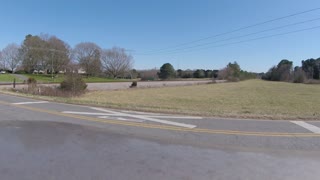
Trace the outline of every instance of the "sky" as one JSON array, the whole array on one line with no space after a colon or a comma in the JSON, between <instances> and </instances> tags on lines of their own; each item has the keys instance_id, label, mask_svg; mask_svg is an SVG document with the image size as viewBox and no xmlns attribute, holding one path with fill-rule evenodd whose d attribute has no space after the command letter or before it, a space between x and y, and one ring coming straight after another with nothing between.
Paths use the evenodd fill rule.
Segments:
<instances>
[{"instance_id":1,"label":"sky","mask_svg":"<svg viewBox=\"0 0 320 180\"><path fill-rule=\"evenodd\" d=\"M175 69L221 69L231 62L237 61L243 70L258 72L264 72L284 58L294 61L294 65L301 65L301 60L320 57L320 9L240 30L239 29L271 20L320 7L320 0L240 0L107 0L27 0L0 0L0 16L2 20L0 31L0 50L10 43L21 44L27 34L37 35L42 34L54 35L68 43L72 47L81 42L93 42L106 49L116 46L127 49L134 57L134 68L141 69L159 68L163 63L171 63Z\"/></svg>"}]
</instances>

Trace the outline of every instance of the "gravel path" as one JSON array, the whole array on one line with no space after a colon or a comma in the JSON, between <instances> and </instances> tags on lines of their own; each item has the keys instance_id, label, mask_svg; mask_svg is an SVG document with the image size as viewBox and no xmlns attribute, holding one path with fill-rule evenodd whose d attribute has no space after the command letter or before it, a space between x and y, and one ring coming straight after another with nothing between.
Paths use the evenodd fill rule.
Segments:
<instances>
[{"instance_id":1,"label":"gravel path","mask_svg":"<svg viewBox=\"0 0 320 180\"><path fill-rule=\"evenodd\" d=\"M180 86L197 85L210 83L213 81L209 80L204 80L202 81L156 81L142 82L138 82L138 84L137 88L147 88L166 87ZM114 90L129 89L131 84L131 82L114 82L110 83L87 83L88 87L88 90ZM27 86L26 84L18 84L17 83L16 88L23 88ZM0 88L12 88L12 84L8 85L1 85ZM60 84L46 84L46 86L57 86Z\"/></svg>"},{"instance_id":2,"label":"gravel path","mask_svg":"<svg viewBox=\"0 0 320 180\"><path fill-rule=\"evenodd\" d=\"M142 82L138 82L138 88L148 88L163 87L182 86L192 85L201 84L206 84L211 82L213 82L209 80L206 80L202 81L156 81ZM129 89L131 82L118 82L116 83L88 83L88 89L91 90L112 90Z\"/></svg>"}]
</instances>

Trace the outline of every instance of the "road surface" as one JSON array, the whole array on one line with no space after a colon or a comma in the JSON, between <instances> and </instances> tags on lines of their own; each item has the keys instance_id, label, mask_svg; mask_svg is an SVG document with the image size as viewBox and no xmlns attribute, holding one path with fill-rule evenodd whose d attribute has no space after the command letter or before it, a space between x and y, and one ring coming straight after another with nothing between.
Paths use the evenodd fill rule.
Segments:
<instances>
[{"instance_id":1,"label":"road surface","mask_svg":"<svg viewBox=\"0 0 320 180\"><path fill-rule=\"evenodd\" d=\"M320 175L320 122L250 120L219 119L139 112L72 105L42 101L0 94L0 169L1 179L8 180L22 179L27 180L59 180L63 179L74 180L126 180L151 180L166 179L191 180L224 179L228 180L237 179L253 180L276 179L282 180L319 179Z\"/></svg>"}]
</instances>

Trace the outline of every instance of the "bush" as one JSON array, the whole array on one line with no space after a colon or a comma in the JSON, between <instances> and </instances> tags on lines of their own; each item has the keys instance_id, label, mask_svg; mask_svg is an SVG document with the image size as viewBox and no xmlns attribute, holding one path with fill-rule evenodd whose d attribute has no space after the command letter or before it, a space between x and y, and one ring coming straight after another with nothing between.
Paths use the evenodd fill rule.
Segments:
<instances>
[{"instance_id":1,"label":"bush","mask_svg":"<svg viewBox=\"0 0 320 180\"><path fill-rule=\"evenodd\" d=\"M37 86L37 82L36 79L32 78L28 78L27 81L28 87L28 91L33 94L34 94L35 91Z\"/></svg>"},{"instance_id":2,"label":"bush","mask_svg":"<svg viewBox=\"0 0 320 180\"><path fill-rule=\"evenodd\" d=\"M36 84L37 82L35 78L28 78L27 80L27 84Z\"/></svg>"},{"instance_id":3,"label":"bush","mask_svg":"<svg viewBox=\"0 0 320 180\"><path fill-rule=\"evenodd\" d=\"M305 81L305 84L320 84L320 80L310 79L309 79Z\"/></svg>"},{"instance_id":4,"label":"bush","mask_svg":"<svg viewBox=\"0 0 320 180\"><path fill-rule=\"evenodd\" d=\"M130 87L130 88L134 88L137 87L137 81L133 81Z\"/></svg>"},{"instance_id":5,"label":"bush","mask_svg":"<svg viewBox=\"0 0 320 180\"><path fill-rule=\"evenodd\" d=\"M82 76L76 73L68 73L67 75L66 73L65 79L62 83L61 81L60 87L62 90L71 92L71 94L75 95L79 95L85 92L87 85L82 78Z\"/></svg>"},{"instance_id":6,"label":"bush","mask_svg":"<svg viewBox=\"0 0 320 180\"><path fill-rule=\"evenodd\" d=\"M28 72L24 70L19 70L14 72L16 73L14 74L27 74Z\"/></svg>"}]
</instances>

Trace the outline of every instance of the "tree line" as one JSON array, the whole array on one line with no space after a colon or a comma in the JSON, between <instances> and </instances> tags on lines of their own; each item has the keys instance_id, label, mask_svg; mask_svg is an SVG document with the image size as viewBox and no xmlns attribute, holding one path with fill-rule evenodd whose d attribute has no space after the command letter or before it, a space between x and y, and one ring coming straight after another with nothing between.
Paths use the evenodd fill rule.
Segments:
<instances>
[{"instance_id":1,"label":"tree line","mask_svg":"<svg viewBox=\"0 0 320 180\"><path fill-rule=\"evenodd\" d=\"M108 49L104 49L92 42L84 42L77 44L73 49L65 42L55 36L43 35L32 35L28 34L20 45L14 44L10 44L0 51L0 69L5 70L9 70L10 72L23 71L26 73L40 72L49 73L54 73L70 71L79 71L79 68L89 76L94 76L103 74L113 78L122 77L129 73L133 66L133 56L127 53L127 52L124 48L116 47Z\"/></svg>"},{"instance_id":2,"label":"tree line","mask_svg":"<svg viewBox=\"0 0 320 180\"><path fill-rule=\"evenodd\" d=\"M278 65L271 67L268 72L264 74L262 78L266 80L275 81L282 81L300 83L304 83L308 81L316 80L320 80L320 58L316 59L311 58L311 59L302 60L301 62L301 66L295 66L293 69L293 62L289 60L285 59L281 60L278 64Z\"/></svg>"},{"instance_id":3,"label":"tree line","mask_svg":"<svg viewBox=\"0 0 320 180\"><path fill-rule=\"evenodd\" d=\"M209 78L225 80L232 81L237 81L249 79L253 79L259 77L259 74L246 71L242 70L237 62L233 62L235 63L229 63L225 68L218 70L203 69L189 70L191 69L184 70L180 69L176 70L174 68L170 63L166 63L161 66L159 70L155 69L150 70L146 70L137 72L138 73L138 77L144 80L151 80L160 79L165 80L179 78Z\"/></svg>"}]
</instances>

